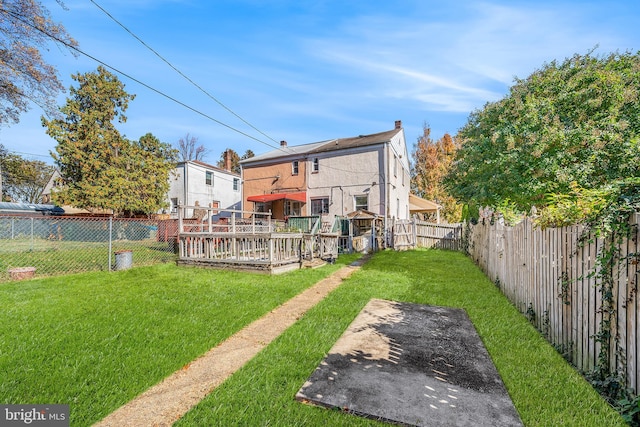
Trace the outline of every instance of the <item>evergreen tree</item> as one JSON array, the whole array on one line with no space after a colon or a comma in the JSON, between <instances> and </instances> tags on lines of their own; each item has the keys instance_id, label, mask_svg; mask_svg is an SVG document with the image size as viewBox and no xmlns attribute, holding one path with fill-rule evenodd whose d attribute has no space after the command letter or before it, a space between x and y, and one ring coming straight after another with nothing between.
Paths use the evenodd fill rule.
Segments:
<instances>
[{"instance_id":1,"label":"evergreen tree","mask_svg":"<svg viewBox=\"0 0 640 427\"><path fill-rule=\"evenodd\" d=\"M90 210L97 209L111 209L117 214L142 213L149 214L164 208L169 176L177 157L177 151L148 133L137 141L130 141L121 136L113 122L117 118L121 124L127 121L125 114L129 102L135 98L126 92L123 82L100 66L97 71L71 76L80 85L76 88L72 87L65 106L60 109L65 118L49 120L43 119L43 125L47 127L47 133L59 143L53 156L65 183L62 189L53 194L55 202L60 205L69 205Z\"/></svg>"}]
</instances>

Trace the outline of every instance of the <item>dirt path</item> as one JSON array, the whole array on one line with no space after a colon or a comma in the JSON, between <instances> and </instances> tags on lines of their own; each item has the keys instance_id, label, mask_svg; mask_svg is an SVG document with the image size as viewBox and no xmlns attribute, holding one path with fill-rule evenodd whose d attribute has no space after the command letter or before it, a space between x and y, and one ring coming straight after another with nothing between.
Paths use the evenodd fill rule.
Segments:
<instances>
[{"instance_id":1,"label":"dirt path","mask_svg":"<svg viewBox=\"0 0 640 427\"><path fill-rule=\"evenodd\" d=\"M246 327L186 366L181 370L176 372L95 424L96 427L148 426L170 426L218 386L300 318L307 311L319 302L366 261L366 256L351 265L344 267L275 309Z\"/></svg>"}]
</instances>

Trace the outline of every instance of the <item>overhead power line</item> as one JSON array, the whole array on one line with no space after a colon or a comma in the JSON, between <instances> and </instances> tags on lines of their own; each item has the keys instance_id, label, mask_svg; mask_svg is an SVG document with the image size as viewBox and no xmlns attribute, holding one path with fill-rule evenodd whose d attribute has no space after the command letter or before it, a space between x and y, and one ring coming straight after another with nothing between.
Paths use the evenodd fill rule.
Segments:
<instances>
[{"instance_id":1,"label":"overhead power line","mask_svg":"<svg viewBox=\"0 0 640 427\"><path fill-rule=\"evenodd\" d=\"M49 158L50 160L51 156L47 155L38 154L22 152L18 151L11 150L7 149L7 151L16 154L25 155L38 157Z\"/></svg>"},{"instance_id":2,"label":"overhead power line","mask_svg":"<svg viewBox=\"0 0 640 427\"><path fill-rule=\"evenodd\" d=\"M158 94L172 101L177 104L194 112L220 125L240 134L265 145L273 149L281 149L280 147L271 145L271 144L244 132L225 123L195 108L190 106L167 94L118 69L72 45L54 35L49 33L44 30L33 25L20 16L5 9L0 9L0 13L4 13L30 27L42 33L53 40L81 54L125 77Z\"/></svg>"},{"instance_id":3,"label":"overhead power line","mask_svg":"<svg viewBox=\"0 0 640 427\"><path fill-rule=\"evenodd\" d=\"M250 127L259 133L277 144L280 143L256 127L236 113L215 97L195 82L150 46L101 6L96 1L91 0L92 3L128 33L137 40L145 47L153 53L181 76L207 96Z\"/></svg>"}]
</instances>

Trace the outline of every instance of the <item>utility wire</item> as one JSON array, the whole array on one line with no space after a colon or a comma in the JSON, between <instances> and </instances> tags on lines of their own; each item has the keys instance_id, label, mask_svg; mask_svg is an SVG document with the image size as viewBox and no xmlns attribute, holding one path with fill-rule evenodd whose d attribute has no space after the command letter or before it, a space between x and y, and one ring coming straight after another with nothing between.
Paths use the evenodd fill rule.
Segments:
<instances>
[{"instance_id":1,"label":"utility wire","mask_svg":"<svg viewBox=\"0 0 640 427\"><path fill-rule=\"evenodd\" d=\"M46 155L30 153L23 152L7 149L7 151L11 153L24 155L40 157L47 158L51 158L50 156Z\"/></svg>"},{"instance_id":2,"label":"utility wire","mask_svg":"<svg viewBox=\"0 0 640 427\"><path fill-rule=\"evenodd\" d=\"M204 113L151 86L116 68L83 51L79 48L68 43L52 34L49 33L44 30L33 25L18 15L10 11L0 8L0 12L4 13L30 27L42 33L48 37L77 52L120 74L150 90L208 119L216 123L240 134L274 149L281 149L244 132L231 126Z\"/></svg>"},{"instance_id":3,"label":"utility wire","mask_svg":"<svg viewBox=\"0 0 640 427\"><path fill-rule=\"evenodd\" d=\"M206 95L229 112L256 131L277 144L280 143L250 123L232 110L215 97L208 92L181 71L140 38L95 1L91 0L92 3L128 33L137 40L145 47L153 53L181 76Z\"/></svg>"}]
</instances>

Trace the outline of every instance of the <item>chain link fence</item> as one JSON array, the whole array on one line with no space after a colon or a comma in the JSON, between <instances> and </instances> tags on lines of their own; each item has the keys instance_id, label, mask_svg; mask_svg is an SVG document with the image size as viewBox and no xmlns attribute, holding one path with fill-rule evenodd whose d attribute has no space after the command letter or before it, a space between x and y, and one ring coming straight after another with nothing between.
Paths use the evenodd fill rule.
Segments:
<instances>
[{"instance_id":1,"label":"chain link fence","mask_svg":"<svg viewBox=\"0 0 640 427\"><path fill-rule=\"evenodd\" d=\"M32 216L8 216L0 216L0 282L32 277L54 276L89 271L106 271L159 263L174 262L176 258L176 238L177 224L172 220L152 220L82 217Z\"/></svg>"}]
</instances>

